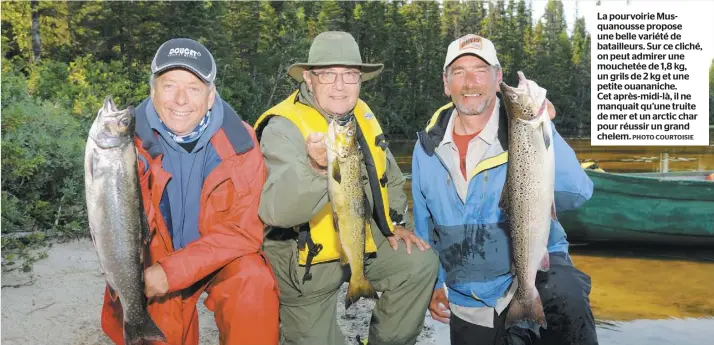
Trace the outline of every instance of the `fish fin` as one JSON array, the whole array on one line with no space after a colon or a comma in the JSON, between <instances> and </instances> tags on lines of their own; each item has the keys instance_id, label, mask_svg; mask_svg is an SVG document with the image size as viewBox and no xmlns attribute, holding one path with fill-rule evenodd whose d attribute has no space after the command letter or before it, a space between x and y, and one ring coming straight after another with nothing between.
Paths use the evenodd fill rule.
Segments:
<instances>
[{"instance_id":1,"label":"fish fin","mask_svg":"<svg viewBox=\"0 0 714 345\"><path fill-rule=\"evenodd\" d=\"M149 252L144 248L147 248L150 241L150 236L148 220L142 206L141 218L142 239L139 256L141 265L143 268L146 260L146 254Z\"/></svg>"},{"instance_id":2,"label":"fish fin","mask_svg":"<svg viewBox=\"0 0 714 345\"><path fill-rule=\"evenodd\" d=\"M144 323L137 325L132 325L125 322L124 325L124 337L126 345L143 344L143 340L167 342L167 340L164 334L147 313L144 316Z\"/></svg>"},{"instance_id":3,"label":"fish fin","mask_svg":"<svg viewBox=\"0 0 714 345\"><path fill-rule=\"evenodd\" d=\"M90 223L89 227L90 231L90 234L94 247L97 248L97 245L95 236L95 232ZM103 276L105 273L101 260L98 260L99 264L100 272L101 272Z\"/></svg>"},{"instance_id":4,"label":"fish fin","mask_svg":"<svg viewBox=\"0 0 714 345\"><path fill-rule=\"evenodd\" d=\"M541 260L539 268L540 272L541 271L547 272L549 270L550 266L549 254L547 251Z\"/></svg>"},{"instance_id":5,"label":"fish fin","mask_svg":"<svg viewBox=\"0 0 714 345\"><path fill-rule=\"evenodd\" d=\"M345 309L347 309L354 303L358 301L361 297L373 299L379 299L376 290L372 286L370 282L362 275L357 277L351 278L348 286L346 295L345 300Z\"/></svg>"},{"instance_id":6,"label":"fish fin","mask_svg":"<svg viewBox=\"0 0 714 345\"><path fill-rule=\"evenodd\" d=\"M93 148L90 162L89 173L90 175L93 180L95 179L95 170L96 168L99 164L99 155L96 148Z\"/></svg>"},{"instance_id":7,"label":"fish fin","mask_svg":"<svg viewBox=\"0 0 714 345\"><path fill-rule=\"evenodd\" d=\"M546 124L541 124L541 126L543 137L544 142L546 150L550 148L551 144L551 138L550 133L548 133L546 126Z\"/></svg>"},{"instance_id":8,"label":"fish fin","mask_svg":"<svg viewBox=\"0 0 714 345\"><path fill-rule=\"evenodd\" d=\"M342 266L349 264L349 259L347 256L346 252L343 249L341 252L340 258L340 262Z\"/></svg>"},{"instance_id":9,"label":"fish fin","mask_svg":"<svg viewBox=\"0 0 714 345\"><path fill-rule=\"evenodd\" d=\"M333 211L332 218L333 222L333 226L336 232L339 232L339 226L338 217L337 213L334 213Z\"/></svg>"},{"instance_id":10,"label":"fish fin","mask_svg":"<svg viewBox=\"0 0 714 345\"><path fill-rule=\"evenodd\" d=\"M366 194L367 193L363 193L363 200L364 214L371 214L372 208L371 204L370 206L369 200ZM365 224L369 224L370 222L371 221L367 220L366 219ZM391 210L390 208L390 212L391 214Z\"/></svg>"},{"instance_id":11,"label":"fish fin","mask_svg":"<svg viewBox=\"0 0 714 345\"><path fill-rule=\"evenodd\" d=\"M341 175L339 163L336 158L332 163L332 177L338 184L341 183Z\"/></svg>"},{"instance_id":12,"label":"fish fin","mask_svg":"<svg viewBox=\"0 0 714 345\"><path fill-rule=\"evenodd\" d=\"M151 236L148 218L144 205L143 196L140 189L138 192L139 205L139 209L141 233L141 244L139 253L140 261L143 268L146 260L146 254L150 251L146 250L152 237ZM140 186L140 181L137 175L137 186Z\"/></svg>"},{"instance_id":13,"label":"fish fin","mask_svg":"<svg viewBox=\"0 0 714 345\"><path fill-rule=\"evenodd\" d=\"M150 234L148 218L142 204L140 207L140 211L141 231L143 243L148 243L150 240Z\"/></svg>"},{"instance_id":14,"label":"fish fin","mask_svg":"<svg viewBox=\"0 0 714 345\"><path fill-rule=\"evenodd\" d=\"M119 297L117 292L110 286L112 285L107 284L108 290L109 295L112 301L115 302L117 301Z\"/></svg>"},{"instance_id":15,"label":"fish fin","mask_svg":"<svg viewBox=\"0 0 714 345\"><path fill-rule=\"evenodd\" d=\"M532 299L528 300L524 300L516 298L512 299L505 321L505 328L507 329L523 321L547 328L547 323L540 296L537 290L533 286Z\"/></svg>"},{"instance_id":16,"label":"fish fin","mask_svg":"<svg viewBox=\"0 0 714 345\"><path fill-rule=\"evenodd\" d=\"M508 210L508 193L507 195L508 188L508 184L509 183L505 182L502 189L500 200L498 205L501 210L506 211Z\"/></svg>"},{"instance_id":17,"label":"fish fin","mask_svg":"<svg viewBox=\"0 0 714 345\"><path fill-rule=\"evenodd\" d=\"M556 209L554 201L551 206L551 216L553 220L557 220L557 216Z\"/></svg>"}]
</instances>

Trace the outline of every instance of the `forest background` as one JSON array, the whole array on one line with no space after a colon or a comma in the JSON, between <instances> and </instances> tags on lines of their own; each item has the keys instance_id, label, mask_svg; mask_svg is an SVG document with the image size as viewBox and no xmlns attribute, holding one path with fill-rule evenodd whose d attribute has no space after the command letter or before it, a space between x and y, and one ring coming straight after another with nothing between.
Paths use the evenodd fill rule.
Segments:
<instances>
[{"instance_id":1,"label":"forest background","mask_svg":"<svg viewBox=\"0 0 714 345\"><path fill-rule=\"evenodd\" d=\"M554 121L563 137L588 137L590 132L590 37L583 17L575 15L574 28L568 28L562 2L549 0L541 18L533 18L532 3L524 1L493 2L467 1L400 1L376 2L334 1L305 2L283 1L225 2L151 2L3 1L1 5L2 57L2 272L17 269L30 271L33 262L43 257L44 252L33 250L51 238L62 239L88 236L83 186L83 152L89 127L105 96L111 95L119 106L136 105L148 95L151 58L161 42L177 37L192 37L207 46L216 59L218 69L216 85L221 96L234 106L243 119L252 124L259 115L295 90L296 83L286 75L286 68L297 61L306 61L311 41L319 33L330 29L350 32L358 41L364 61L385 63L384 72L376 79L363 84L361 96L376 113L389 139L413 139L435 110L449 101L443 92L441 77L446 48L452 40L470 32L485 36L496 44L506 83L517 84L517 69L546 88L559 116ZM714 113L714 70L710 69L710 113Z\"/></svg>"}]
</instances>

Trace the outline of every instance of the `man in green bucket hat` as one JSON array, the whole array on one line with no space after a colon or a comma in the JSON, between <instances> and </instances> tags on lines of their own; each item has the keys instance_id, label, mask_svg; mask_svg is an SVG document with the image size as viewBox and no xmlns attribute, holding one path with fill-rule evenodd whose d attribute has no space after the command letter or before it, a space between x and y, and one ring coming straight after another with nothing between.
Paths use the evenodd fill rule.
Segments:
<instances>
[{"instance_id":1,"label":"man in green bucket hat","mask_svg":"<svg viewBox=\"0 0 714 345\"><path fill-rule=\"evenodd\" d=\"M286 344L347 344L336 320L336 305L340 288L350 277L350 266L340 264L341 249L338 232L334 225L329 201L325 133L331 120L343 122L356 121L357 136L363 156L361 176L368 201L367 214L370 219L365 231L365 248L364 275L374 289L382 293L373 309L368 341L372 345L392 344L397 345L414 344L423 326L426 310L437 274L438 259L427 243L415 236L404 189L405 180L388 146L375 115L359 95L361 83L379 75L384 65L363 63L356 40L348 33L331 31L322 33L315 38L309 52L308 62L293 64L287 73L300 84L290 96L261 115L255 126L269 173L260 201L259 214L266 225L264 248L278 280L280 289L280 317L282 334Z\"/></svg>"}]
</instances>

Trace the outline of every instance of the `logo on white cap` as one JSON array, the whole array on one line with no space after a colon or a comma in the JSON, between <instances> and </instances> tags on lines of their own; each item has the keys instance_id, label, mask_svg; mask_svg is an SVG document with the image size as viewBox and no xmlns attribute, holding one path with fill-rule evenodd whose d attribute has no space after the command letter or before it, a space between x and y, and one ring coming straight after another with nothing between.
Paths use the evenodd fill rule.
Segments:
<instances>
[{"instance_id":1,"label":"logo on white cap","mask_svg":"<svg viewBox=\"0 0 714 345\"><path fill-rule=\"evenodd\" d=\"M475 36L468 36L461 38L459 44L459 49L461 50L468 49L472 49L481 50L482 48L481 41L481 37Z\"/></svg>"}]
</instances>

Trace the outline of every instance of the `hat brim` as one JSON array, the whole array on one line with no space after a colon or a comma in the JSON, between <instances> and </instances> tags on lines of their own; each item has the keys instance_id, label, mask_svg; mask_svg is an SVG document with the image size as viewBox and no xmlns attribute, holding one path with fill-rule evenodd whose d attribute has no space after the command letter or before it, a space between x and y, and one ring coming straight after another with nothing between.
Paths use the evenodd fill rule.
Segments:
<instances>
[{"instance_id":1,"label":"hat brim","mask_svg":"<svg viewBox=\"0 0 714 345\"><path fill-rule=\"evenodd\" d=\"M156 69L156 70L153 74L157 76L172 69L182 69L186 70L190 72L203 81L204 83L209 84L214 81L213 78L209 78L203 75L202 73L192 66L182 63L173 63Z\"/></svg>"},{"instance_id":2,"label":"hat brim","mask_svg":"<svg viewBox=\"0 0 714 345\"><path fill-rule=\"evenodd\" d=\"M452 64L458 59L463 56L468 55L474 56L482 60L490 66L496 65L500 65L500 63L498 60L494 61L490 61L480 54L477 53L473 51L466 51L451 59L444 67L444 72Z\"/></svg>"},{"instance_id":3,"label":"hat brim","mask_svg":"<svg viewBox=\"0 0 714 345\"><path fill-rule=\"evenodd\" d=\"M303 72L315 67L338 66L352 66L359 67L362 72L362 82L367 81L377 76L382 72L384 65L382 64L368 64L364 63L360 64L356 64L353 62L328 62L324 63L298 63L291 65L288 69L288 75L289 75L298 82L304 81L303 76Z\"/></svg>"}]
</instances>

